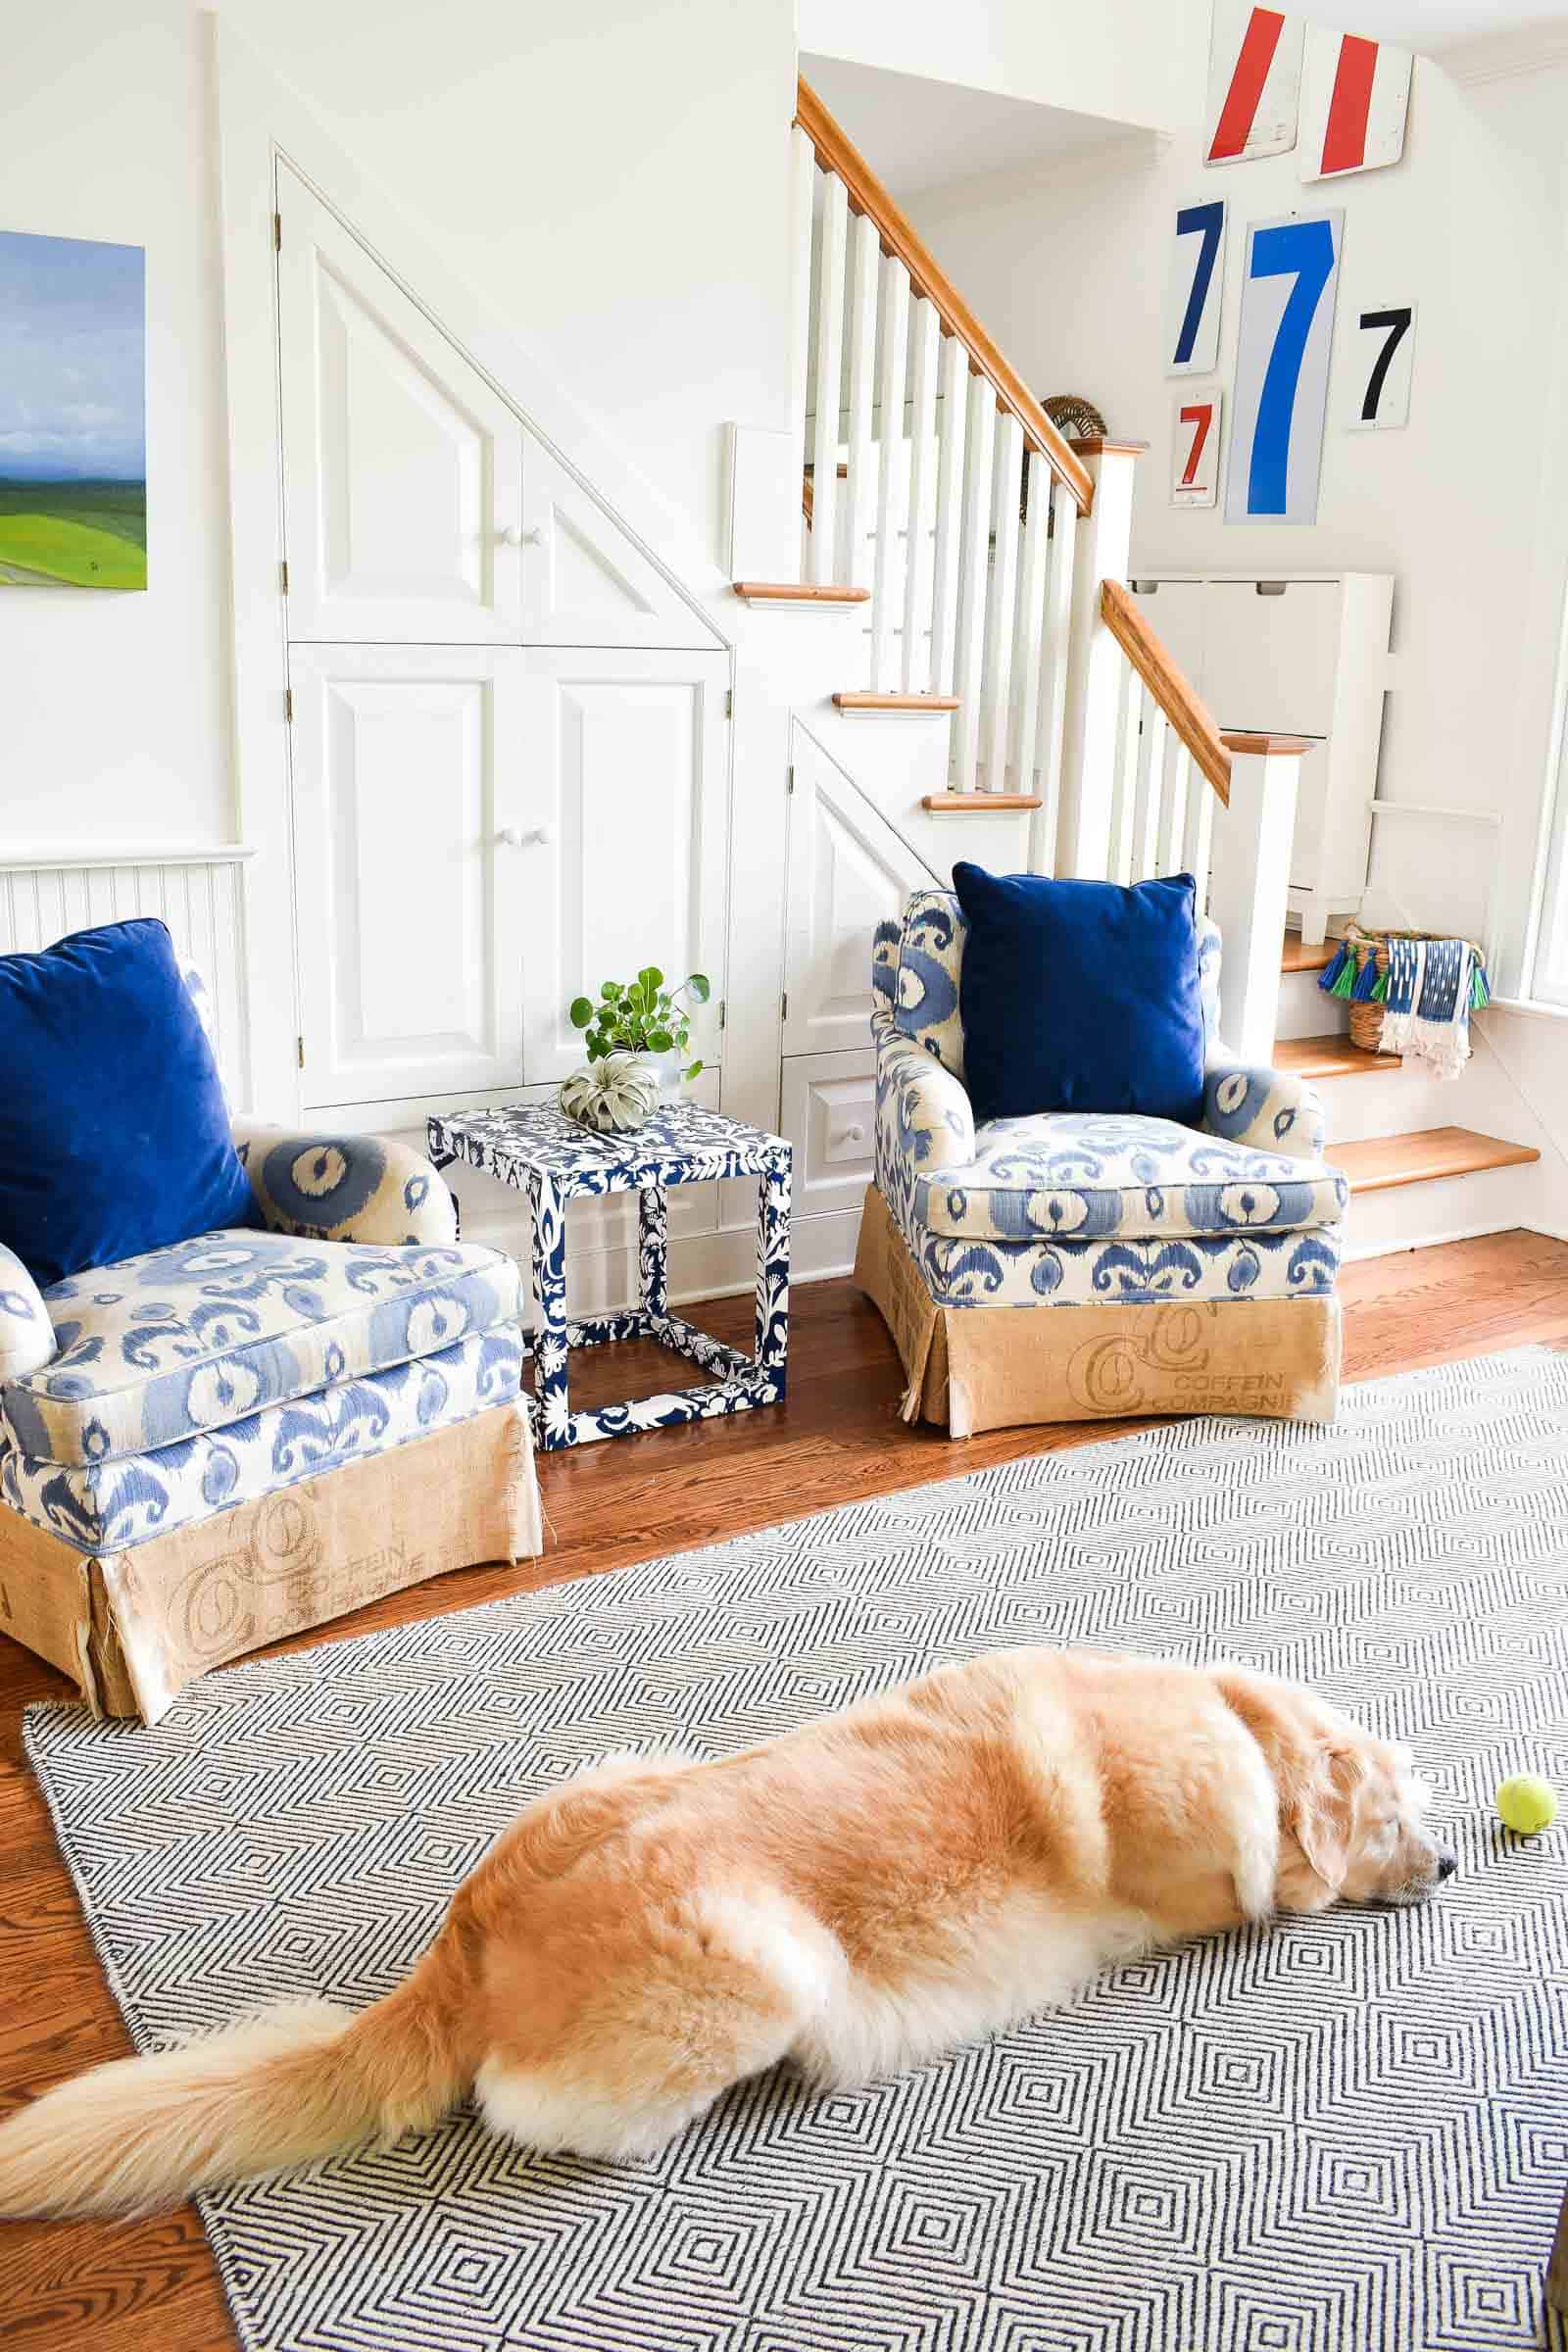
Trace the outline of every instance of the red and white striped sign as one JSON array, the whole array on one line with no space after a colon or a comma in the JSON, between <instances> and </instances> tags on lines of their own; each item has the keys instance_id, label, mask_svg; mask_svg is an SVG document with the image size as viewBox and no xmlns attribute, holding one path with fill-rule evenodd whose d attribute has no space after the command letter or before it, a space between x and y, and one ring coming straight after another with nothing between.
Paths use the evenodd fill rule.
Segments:
<instances>
[{"instance_id":1,"label":"red and white striped sign","mask_svg":"<svg viewBox=\"0 0 1568 2352\"><path fill-rule=\"evenodd\" d=\"M1204 158L1208 165L1238 162L1288 150L1296 143L1304 24L1273 8L1250 5L1250 0L1214 0Z\"/></svg>"},{"instance_id":2,"label":"red and white striped sign","mask_svg":"<svg viewBox=\"0 0 1568 2352\"><path fill-rule=\"evenodd\" d=\"M1412 72L1412 53L1348 33L1312 26L1306 42L1300 109L1300 176L1304 182L1396 164L1402 152Z\"/></svg>"}]
</instances>

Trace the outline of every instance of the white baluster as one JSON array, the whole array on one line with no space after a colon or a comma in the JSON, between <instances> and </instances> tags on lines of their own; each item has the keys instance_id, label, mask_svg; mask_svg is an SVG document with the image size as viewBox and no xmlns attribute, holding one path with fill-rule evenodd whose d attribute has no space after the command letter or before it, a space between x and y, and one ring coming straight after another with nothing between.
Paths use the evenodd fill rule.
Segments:
<instances>
[{"instance_id":1,"label":"white baluster","mask_svg":"<svg viewBox=\"0 0 1568 2352\"><path fill-rule=\"evenodd\" d=\"M1208 906L1212 854L1212 835L1218 797L1205 775L1195 770L1192 795L1193 818L1188 861L1197 883L1196 903L1199 913L1206 911Z\"/></svg>"},{"instance_id":2,"label":"white baluster","mask_svg":"<svg viewBox=\"0 0 1568 2352\"><path fill-rule=\"evenodd\" d=\"M964 469L968 430L968 385L967 355L956 336L946 337L941 354L941 416L934 551L934 582L930 675L930 690L941 695L954 694L956 665L957 601L962 525Z\"/></svg>"},{"instance_id":3,"label":"white baluster","mask_svg":"<svg viewBox=\"0 0 1568 2352\"><path fill-rule=\"evenodd\" d=\"M936 396L941 340L939 316L931 302L921 299L912 304L910 435L902 662L902 690L907 693L934 691L930 642L936 493Z\"/></svg>"},{"instance_id":4,"label":"white baluster","mask_svg":"<svg viewBox=\"0 0 1568 2352\"><path fill-rule=\"evenodd\" d=\"M987 790L1005 791L1020 528L1019 514L1024 440L1020 420L1009 411L1002 419L994 476L991 524L992 564L988 602L984 665L982 751Z\"/></svg>"},{"instance_id":5,"label":"white baluster","mask_svg":"<svg viewBox=\"0 0 1568 2352\"><path fill-rule=\"evenodd\" d=\"M864 585L867 579L867 543L874 514L872 416L880 253L877 225L865 215L858 215L851 225L850 240L847 480L840 523L840 568L837 576L846 584Z\"/></svg>"},{"instance_id":6,"label":"white baluster","mask_svg":"<svg viewBox=\"0 0 1568 2352\"><path fill-rule=\"evenodd\" d=\"M1145 729L1145 717L1152 701L1137 671L1127 663L1118 751L1116 794L1111 835L1109 878L1125 886L1132 881L1134 838Z\"/></svg>"},{"instance_id":7,"label":"white baluster","mask_svg":"<svg viewBox=\"0 0 1568 2352\"><path fill-rule=\"evenodd\" d=\"M985 613L988 596L993 466L997 413L996 391L985 377L972 376L969 384L967 443L962 519L956 654L954 690L960 702L955 727L956 788L966 792L975 790L981 727Z\"/></svg>"},{"instance_id":8,"label":"white baluster","mask_svg":"<svg viewBox=\"0 0 1568 2352\"><path fill-rule=\"evenodd\" d=\"M1018 581L1009 736L1009 753L1016 790L1027 793L1035 789L1036 744L1044 655L1045 598L1048 568L1051 475L1042 453L1030 450L1023 461L1027 485L1027 517L1023 530Z\"/></svg>"},{"instance_id":9,"label":"white baluster","mask_svg":"<svg viewBox=\"0 0 1568 2352\"><path fill-rule=\"evenodd\" d=\"M1164 823L1164 844L1159 870L1165 875L1183 871L1182 861L1187 830L1187 812L1192 761L1190 753L1177 738L1173 746Z\"/></svg>"},{"instance_id":10,"label":"white baluster","mask_svg":"<svg viewBox=\"0 0 1568 2352\"><path fill-rule=\"evenodd\" d=\"M1152 878L1157 873L1161 810L1169 731L1166 716L1151 697L1146 712L1140 797L1135 843L1135 880Z\"/></svg>"},{"instance_id":11,"label":"white baluster","mask_svg":"<svg viewBox=\"0 0 1568 2352\"><path fill-rule=\"evenodd\" d=\"M803 483L808 456L807 416L810 354L813 215L817 171L811 140L798 124L791 129L792 212L792 319L790 426L796 455L791 477Z\"/></svg>"},{"instance_id":12,"label":"white baluster","mask_svg":"<svg viewBox=\"0 0 1568 2352\"><path fill-rule=\"evenodd\" d=\"M1065 738L1065 715L1073 602L1078 510L1071 492L1054 480L1051 507L1053 520L1045 613L1044 656L1035 757L1036 788L1042 796L1042 807L1034 815L1031 836L1030 866L1036 873L1054 874L1062 867L1061 790Z\"/></svg>"},{"instance_id":13,"label":"white baluster","mask_svg":"<svg viewBox=\"0 0 1568 2352\"><path fill-rule=\"evenodd\" d=\"M894 685L895 640L903 583L899 522L906 504L904 427L904 404L909 294L909 273L898 260L888 256L881 264L882 284L877 375L879 423L870 687L874 691L886 691ZM906 544L905 563L911 560L913 548Z\"/></svg>"},{"instance_id":14,"label":"white baluster","mask_svg":"<svg viewBox=\"0 0 1568 2352\"><path fill-rule=\"evenodd\" d=\"M846 187L835 173L825 173L818 232L818 266L816 275L814 419L812 439L812 518L810 568L812 580L819 584L835 583L836 535L846 254L848 208Z\"/></svg>"}]
</instances>

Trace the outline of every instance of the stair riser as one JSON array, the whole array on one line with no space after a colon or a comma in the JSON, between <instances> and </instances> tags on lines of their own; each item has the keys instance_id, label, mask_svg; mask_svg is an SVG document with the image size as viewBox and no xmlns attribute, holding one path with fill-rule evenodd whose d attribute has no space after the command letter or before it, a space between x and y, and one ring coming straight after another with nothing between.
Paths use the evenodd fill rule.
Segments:
<instances>
[{"instance_id":1,"label":"stair riser","mask_svg":"<svg viewBox=\"0 0 1568 2352\"><path fill-rule=\"evenodd\" d=\"M1544 1212L1541 1163L1528 1163L1352 1196L1347 1223L1347 1257L1379 1255L1536 1224Z\"/></svg>"},{"instance_id":2,"label":"stair riser","mask_svg":"<svg viewBox=\"0 0 1568 2352\"><path fill-rule=\"evenodd\" d=\"M1348 1025L1348 1007L1340 1001L1327 996L1317 988L1315 972L1281 975L1275 1037L1282 1040L1346 1032Z\"/></svg>"},{"instance_id":3,"label":"stair riser","mask_svg":"<svg viewBox=\"0 0 1568 2352\"><path fill-rule=\"evenodd\" d=\"M1377 1073L1310 1080L1324 1103L1331 1159L1334 1145L1452 1124L1472 1125L1487 1129L1489 1123L1479 1110L1477 1091L1465 1077L1452 1084L1434 1078L1419 1078L1408 1066L1391 1067L1387 1074ZM1505 1125L1491 1130L1504 1134L1514 1131Z\"/></svg>"}]
</instances>

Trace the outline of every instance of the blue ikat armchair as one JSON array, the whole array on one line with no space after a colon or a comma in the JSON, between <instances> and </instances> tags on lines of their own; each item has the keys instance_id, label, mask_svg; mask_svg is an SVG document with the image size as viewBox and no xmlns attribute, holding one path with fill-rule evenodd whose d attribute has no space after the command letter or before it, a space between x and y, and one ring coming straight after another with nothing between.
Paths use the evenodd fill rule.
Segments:
<instances>
[{"instance_id":1,"label":"blue ikat armchair","mask_svg":"<svg viewBox=\"0 0 1568 2352\"><path fill-rule=\"evenodd\" d=\"M879 926L873 952L876 1084L875 1179L862 1227L858 1275L898 1335L911 1380L905 1412L945 1421L954 1435L1009 1423L1164 1410L1235 1409L1332 1419L1339 1368L1338 1272L1348 1191L1344 1176L1323 1161L1324 1113L1314 1089L1286 1072L1239 1065L1217 1036L1221 939L1213 923L1200 924L1200 987L1207 1038L1202 1126L1142 1116L1060 1112L976 1124L966 1090L959 986L966 923L954 894L933 889L912 897L902 922ZM1016 1309L1050 1309L1022 1324Z\"/></svg>"},{"instance_id":2,"label":"blue ikat armchair","mask_svg":"<svg viewBox=\"0 0 1568 2352\"><path fill-rule=\"evenodd\" d=\"M459 1241L454 1201L430 1162L403 1145L367 1135L299 1134L240 1119L231 1128L256 1204L257 1220L76 1274L40 1292L19 1257L0 1247L0 1588L13 1595L11 1630L69 1673L98 1711L158 1716L192 1674L397 1587L470 1561L535 1554L543 1545L521 1377L518 1267L503 1252ZM189 970L185 980L206 1018L203 983Z\"/></svg>"}]
</instances>

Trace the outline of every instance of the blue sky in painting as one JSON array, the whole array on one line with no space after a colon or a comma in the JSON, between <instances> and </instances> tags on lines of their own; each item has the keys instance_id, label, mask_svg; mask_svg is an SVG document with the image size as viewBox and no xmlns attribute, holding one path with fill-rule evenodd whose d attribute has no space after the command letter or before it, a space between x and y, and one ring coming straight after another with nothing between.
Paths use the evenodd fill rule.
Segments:
<instances>
[{"instance_id":1,"label":"blue sky in painting","mask_svg":"<svg viewBox=\"0 0 1568 2352\"><path fill-rule=\"evenodd\" d=\"M145 479L145 256L141 247L0 231L0 480L109 478L139 481Z\"/></svg>"}]
</instances>

